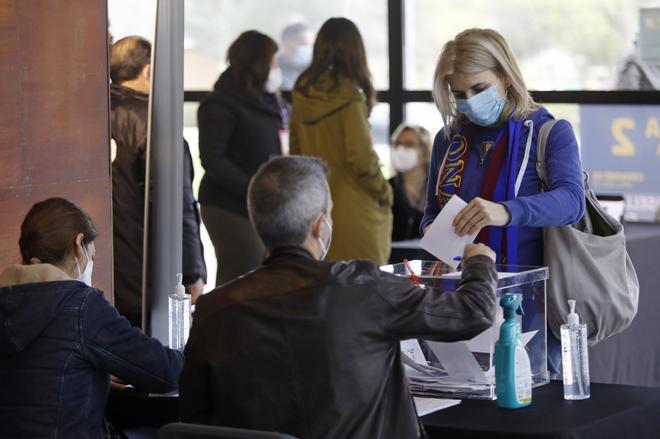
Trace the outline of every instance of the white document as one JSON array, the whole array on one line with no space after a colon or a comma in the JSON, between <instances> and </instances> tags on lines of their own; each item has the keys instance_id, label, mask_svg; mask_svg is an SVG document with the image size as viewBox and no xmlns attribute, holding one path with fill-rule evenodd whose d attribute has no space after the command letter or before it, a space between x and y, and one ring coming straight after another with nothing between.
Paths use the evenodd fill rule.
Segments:
<instances>
[{"instance_id":1,"label":"white document","mask_svg":"<svg viewBox=\"0 0 660 439\"><path fill-rule=\"evenodd\" d=\"M461 209L468 204L458 196L454 194L449 201L442 209L433 222L420 242L420 246L448 265L455 269L458 265L460 261L454 259L462 256L465 245L473 242L478 233L462 236L455 234L452 222Z\"/></svg>"},{"instance_id":2,"label":"white document","mask_svg":"<svg viewBox=\"0 0 660 439\"><path fill-rule=\"evenodd\" d=\"M418 416L423 416L437 411L443 409L459 404L462 401L458 399L444 399L434 398L418 397L414 397L414 401Z\"/></svg>"},{"instance_id":3,"label":"white document","mask_svg":"<svg viewBox=\"0 0 660 439\"><path fill-rule=\"evenodd\" d=\"M466 343L461 341L448 343L444 342L427 341L429 347L439 360L450 379L460 381L465 381L473 383L487 383L488 379L476 360L473 354L468 348Z\"/></svg>"},{"instance_id":4,"label":"white document","mask_svg":"<svg viewBox=\"0 0 660 439\"><path fill-rule=\"evenodd\" d=\"M417 339L408 339L400 342L400 348L403 354L410 358L416 363L426 365L427 363L422 351L419 343Z\"/></svg>"}]
</instances>

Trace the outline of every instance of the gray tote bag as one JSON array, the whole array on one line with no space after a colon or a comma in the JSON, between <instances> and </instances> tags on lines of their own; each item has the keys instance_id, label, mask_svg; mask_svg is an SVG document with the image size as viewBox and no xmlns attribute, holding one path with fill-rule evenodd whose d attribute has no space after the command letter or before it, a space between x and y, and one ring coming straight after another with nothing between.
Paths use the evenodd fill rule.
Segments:
<instances>
[{"instance_id":1,"label":"gray tote bag","mask_svg":"<svg viewBox=\"0 0 660 439\"><path fill-rule=\"evenodd\" d=\"M565 323L569 311L567 299L576 299L576 309L583 323L587 323L588 343L593 345L624 330L629 326L637 312L639 291L637 275L626 250L626 243L622 224L604 211L590 187L587 173L583 171L586 205L583 217L575 224L544 228L544 262L549 268L549 277L547 287L547 315L549 328L556 337L560 339L560 326ZM545 149L549 133L557 120L552 120L544 124L540 129L537 142L537 172L545 189L548 185L545 165Z\"/></svg>"}]
</instances>

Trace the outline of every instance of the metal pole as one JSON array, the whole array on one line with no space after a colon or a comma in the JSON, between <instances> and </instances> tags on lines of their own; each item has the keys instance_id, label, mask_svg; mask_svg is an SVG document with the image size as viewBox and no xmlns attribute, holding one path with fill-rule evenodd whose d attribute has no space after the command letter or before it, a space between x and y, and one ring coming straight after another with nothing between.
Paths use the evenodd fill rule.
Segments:
<instances>
[{"instance_id":1,"label":"metal pole","mask_svg":"<svg viewBox=\"0 0 660 439\"><path fill-rule=\"evenodd\" d=\"M389 75L390 85L389 89L390 107L389 129L390 135L394 131L399 124L405 120L405 109L403 100L404 84L404 17L405 9L403 0L388 0L388 28L389 50Z\"/></svg>"},{"instance_id":2,"label":"metal pole","mask_svg":"<svg viewBox=\"0 0 660 439\"><path fill-rule=\"evenodd\" d=\"M157 0L156 29L153 47L154 56L152 65L151 114L150 143L151 179L151 191L152 199L150 225L151 288L148 292L148 302L150 313L150 334L164 343L168 343L168 296L174 288L177 273L181 273L182 265L183 155L183 53L184 27L184 3L180 0Z\"/></svg>"}]
</instances>

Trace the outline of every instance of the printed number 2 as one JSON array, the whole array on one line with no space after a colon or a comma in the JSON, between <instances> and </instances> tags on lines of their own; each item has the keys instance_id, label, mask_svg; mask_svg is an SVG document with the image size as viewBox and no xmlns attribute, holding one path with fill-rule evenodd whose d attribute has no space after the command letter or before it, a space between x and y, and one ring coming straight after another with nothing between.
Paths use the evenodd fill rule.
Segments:
<instances>
[{"instance_id":1,"label":"printed number 2","mask_svg":"<svg viewBox=\"0 0 660 439\"><path fill-rule=\"evenodd\" d=\"M612 147L612 154L615 156L635 156L635 145L628 139L624 133L624 129L635 129L635 121L630 118L616 118L612 123L611 131L613 136L618 143L614 144Z\"/></svg>"}]
</instances>

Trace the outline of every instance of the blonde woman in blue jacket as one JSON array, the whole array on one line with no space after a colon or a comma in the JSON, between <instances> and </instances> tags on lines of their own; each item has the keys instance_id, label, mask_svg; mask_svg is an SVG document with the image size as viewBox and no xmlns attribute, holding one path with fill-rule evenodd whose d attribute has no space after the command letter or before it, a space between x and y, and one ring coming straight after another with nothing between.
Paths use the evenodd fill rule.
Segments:
<instances>
[{"instance_id":1,"label":"blonde woman in blue jacket","mask_svg":"<svg viewBox=\"0 0 660 439\"><path fill-rule=\"evenodd\" d=\"M532 100L514 56L504 38L492 29L467 29L446 43L439 57L434 76L434 98L445 126L435 137L427 187L427 202L420 228L424 232L453 195L458 195L469 204L454 218L455 232L462 235L479 232L476 239L495 250L499 264L543 266L543 228L574 223L582 217L585 203L582 169L576 137L569 123L561 120L552 128L547 141L545 160L550 186L543 191L536 170L536 143L540 126L554 118L548 111ZM557 360L549 365L552 371L558 364L559 342L550 335L548 341L550 356Z\"/></svg>"}]
</instances>

